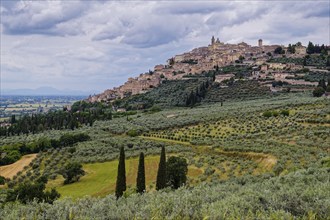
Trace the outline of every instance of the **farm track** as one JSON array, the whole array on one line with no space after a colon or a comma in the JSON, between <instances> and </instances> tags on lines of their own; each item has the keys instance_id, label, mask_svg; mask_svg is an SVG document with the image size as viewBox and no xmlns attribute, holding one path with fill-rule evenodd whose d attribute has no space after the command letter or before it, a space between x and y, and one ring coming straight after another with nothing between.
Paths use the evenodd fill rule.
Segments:
<instances>
[{"instance_id":1,"label":"farm track","mask_svg":"<svg viewBox=\"0 0 330 220\"><path fill-rule=\"evenodd\" d=\"M23 170L25 166L27 166L31 163L34 158L36 158L37 154L30 154L23 156L21 159L12 164L3 166L0 166L0 175L6 178L11 178L17 174L18 172Z\"/></svg>"},{"instance_id":2,"label":"farm track","mask_svg":"<svg viewBox=\"0 0 330 220\"><path fill-rule=\"evenodd\" d=\"M175 141L166 139L150 137L147 137L141 136L141 138L157 141L161 141L171 143L173 143L185 145L191 147L196 153L203 154L219 154L224 155L230 157L241 157L246 158L250 160L253 160L259 164L263 167L263 170L271 170L276 163L277 163L277 159L274 155L261 153L253 152L228 151L226 151L219 149L214 149L210 146L204 145L206 146L196 146L189 144L191 143L185 142Z\"/></svg>"}]
</instances>

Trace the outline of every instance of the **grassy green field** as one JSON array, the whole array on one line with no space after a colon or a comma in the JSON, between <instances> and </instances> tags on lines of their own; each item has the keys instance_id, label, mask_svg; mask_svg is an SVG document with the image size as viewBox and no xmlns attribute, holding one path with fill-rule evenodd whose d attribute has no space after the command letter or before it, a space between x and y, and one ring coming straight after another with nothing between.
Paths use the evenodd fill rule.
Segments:
<instances>
[{"instance_id":1,"label":"grassy green field","mask_svg":"<svg viewBox=\"0 0 330 220\"><path fill-rule=\"evenodd\" d=\"M64 178L62 176L58 176L55 180L48 181L47 188L51 188L55 187L58 191L61 194L62 198L67 197L77 198L86 196L86 195L103 197L114 192L116 183L118 160L101 163L84 164L83 168L86 173L78 182L71 184L63 185ZM155 189L155 184L157 173L159 160L159 156L146 156L145 161L146 187L149 192ZM126 160L126 170L127 188L134 190L136 182L138 162L138 158L131 158ZM188 176L195 177L202 174L202 170L195 167L189 167Z\"/></svg>"},{"instance_id":2,"label":"grassy green field","mask_svg":"<svg viewBox=\"0 0 330 220\"><path fill-rule=\"evenodd\" d=\"M9 117L4 117L6 118L0 118L0 122L8 121L9 119Z\"/></svg>"},{"instance_id":3,"label":"grassy green field","mask_svg":"<svg viewBox=\"0 0 330 220\"><path fill-rule=\"evenodd\" d=\"M51 188L55 187L62 196L62 197L66 197L66 196L74 198L82 197L86 195L92 195L97 196L105 195L113 191L115 184L117 171L116 170L117 161L113 161L111 162L100 163L90 164L85 164L83 167L86 173L80 180L80 181L73 184L63 185L64 178L62 176L58 176L55 180L47 182L47 188Z\"/></svg>"}]
</instances>

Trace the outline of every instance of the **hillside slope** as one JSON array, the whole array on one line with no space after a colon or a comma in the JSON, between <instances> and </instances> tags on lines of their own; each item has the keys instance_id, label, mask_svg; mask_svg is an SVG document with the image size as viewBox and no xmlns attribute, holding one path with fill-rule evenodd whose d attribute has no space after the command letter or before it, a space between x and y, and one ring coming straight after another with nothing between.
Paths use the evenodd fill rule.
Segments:
<instances>
[{"instance_id":1,"label":"hillside slope","mask_svg":"<svg viewBox=\"0 0 330 220\"><path fill-rule=\"evenodd\" d=\"M210 77L198 77L194 78L188 78L184 80L178 80L164 81L160 86L149 91L143 94L134 95L130 97L115 101L115 106L129 110L144 109L152 107L154 105L161 107L188 106L193 106L199 103L206 103L221 102L231 100L239 100L259 98L272 95L269 88L261 85L256 81L252 80L242 80L229 82L228 85L225 83L212 82ZM189 98L196 99L194 103L189 103Z\"/></svg>"}]
</instances>

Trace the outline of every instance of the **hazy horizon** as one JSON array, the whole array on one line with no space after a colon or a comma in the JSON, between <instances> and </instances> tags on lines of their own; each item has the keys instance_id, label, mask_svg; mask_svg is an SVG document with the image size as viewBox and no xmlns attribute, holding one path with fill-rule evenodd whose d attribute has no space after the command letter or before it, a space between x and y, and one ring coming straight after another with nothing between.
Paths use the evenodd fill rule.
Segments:
<instances>
[{"instance_id":1,"label":"hazy horizon","mask_svg":"<svg viewBox=\"0 0 330 220\"><path fill-rule=\"evenodd\" d=\"M55 95L56 96L67 96L65 95L72 96L86 96L96 94L102 91L93 90L95 91L89 90L91 91L77 90L61 90L54 87L53 87L41 86L43 87L33 88L25 88L17 89L1 90L1 95L8 96L40 96L44 95L49 96Z\"/></svg>"}]
</instances>

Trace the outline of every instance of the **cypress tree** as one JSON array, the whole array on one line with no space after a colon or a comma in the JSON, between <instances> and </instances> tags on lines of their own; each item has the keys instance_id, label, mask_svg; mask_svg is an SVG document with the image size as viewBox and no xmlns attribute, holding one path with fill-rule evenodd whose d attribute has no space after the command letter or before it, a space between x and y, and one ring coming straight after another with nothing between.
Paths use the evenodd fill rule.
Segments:
<instances>
[{"instance_id":1,"label":"cypress tree","mask_svg":"<svg viewBox=\"0 0 330 220\"><path fill-rule=\"evenodd\" d=\"M304 57L303 62L303 66L306 66L307 65L307 61L306 57Z\"/></svg>"},{"instance_id":2,"label":"cypress tree","mask_svg":"<svg viewBox=\"0 0 330 220\"><path fill-rule=\"evenodd\" d=\"M145 179L145 174L144 157L144 153L142 152L140 153L138 169L137 180L136 189L137 193L142 193L146 190Z\"/></svg>"},{"instance_id":3,"label":"cypress tree","mask_svg":"<svg viewBox=\"0 0 330 220\"><path fill-rule=\"evenodd\" d=\"M320 79L322 80L319 80L318 86L323 88L325 91L326 87L326 84L325 79Z\"/></svg>"},{"instance_id":4,"label":"cypress tree","mask_svg":"<svg viewBox=\"0 0 330 220\"><path fill-rule=\"evenodd\" d=\"M121 147L120 152L118 168L118 171L116 185L115 196L116 194L117 199L123 195L123 193L126 189L126 180L125 163L125 156L124 147Z\"/></svg>"},{"instance_id":5,"label":"cypress tree","mask_svg":"<svg viewBox=\"0 0 330 220\"><path fill-rule=\"evenodd\" d=\"M158 171L157 176L156 186L156 190L160 190L166 187L166 161L165 148L166 147L162 146L160 159Z\"/></svg>"},{"instance_id":6,"label":"cypress tree","mask_svg":"<svg viewBox=\"0 0 330 220\"><path fill-rule=\"evenodd\" d=\"M326 64L326 66L330 66L330 56L328 56Z\"/></svg>"}]
</instances>

